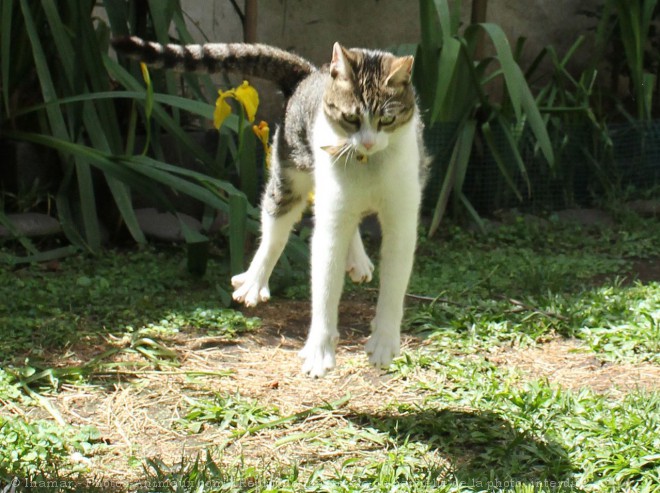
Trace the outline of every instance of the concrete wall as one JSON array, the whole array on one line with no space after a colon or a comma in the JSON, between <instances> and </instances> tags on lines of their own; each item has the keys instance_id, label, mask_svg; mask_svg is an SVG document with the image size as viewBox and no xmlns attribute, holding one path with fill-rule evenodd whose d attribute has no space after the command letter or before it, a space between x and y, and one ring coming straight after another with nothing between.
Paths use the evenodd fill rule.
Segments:
<instances>
[{"instance_id":1,"label":"concrete wall","mask_svg":"<svg viewBox=\"0 0 660 493\"><path fill-rule=\"evenodd\" d=\"M348 46L356 46L368 48L384 48L403 43L416 43L419 39L418 0L259 0L258 5L258 41L270 44L294 51L317 64L329 62L333 42L338 41ZM199 28L212 40L224 42L243 40L240 22L228 0L211 2L202 0L183 0L183 6L191 18L199 21Z\"/></svg>"},{"instance_id":2,"label":"concrete wall","mask_svg":"<svg viewBox=\"0 0 660 493\"><path fill-rule=\"evenodd\" d=\"M291 50L319 65L329 62L332 45L336 40L348 46L372 48L385 48L406 43L418 43L420 36L418 0L258 0L258 41ZM560 54L569 48L580 33L584 33L595 26L595 20L579 13L584 10L593 10L604 0L489 0L488 21L499 24L507 33L512 44L520 37L527 37L522 65L534 58L545 45L553 44ZM229 0L181 0L189 17L190 31L202 42L203 32L209 40L220 42L242 41L242 25ZM260 117L271 121L277 118L282 102L269 84L257 83L257 87L263 95ZM471 0L462 0L462 13L466 24L469 18ZM587 46L575 60L578 66L589 58L589 50Z\"/></svg>"},{"instance_id":3,"label":"concrete wall","mask_svg":"<svg viewBox=\"0 0 660 493\"><path fill-rule=\"evenodd\" d=\"M526 37L525 54L527 59L533 58L546 46L553 45L560 55L570 48L580 34L588 34L594 31L597 20L584 14L585 11L595 11L604 0L491 0L488 13L488 21L496 23L502 26L513 44L519 37ZM587 44L584 49L577 55L576 63L586 62L591 54ZM470 2L463 0L464 5Z\"/></svg>"},{"instance_id":4,"label":"concrete wall","mask_svg":"<svg viewBox=\"0 0 660 493\"><path fill-rule=\"evenodd\" d=\"M346 45L373 48L383 48L404 43L417 43L420 37L418 0L258 0L258 41L292 50L318 64L327 62L333 42L339 41ZM569 47L578 34L595 25L594 20L579 13L584 10L593 10L603 0L490 0L487 20L500 24L513 41L522 36L528 38L527 49L531 58L543 47L552 43L560 51ZM225 42L243 40L240 22L228 0L183 0L184 7L191 19L211 40ZM471 0L462 0L464 18L468 18Z\"/></svg>"}]
</instances>

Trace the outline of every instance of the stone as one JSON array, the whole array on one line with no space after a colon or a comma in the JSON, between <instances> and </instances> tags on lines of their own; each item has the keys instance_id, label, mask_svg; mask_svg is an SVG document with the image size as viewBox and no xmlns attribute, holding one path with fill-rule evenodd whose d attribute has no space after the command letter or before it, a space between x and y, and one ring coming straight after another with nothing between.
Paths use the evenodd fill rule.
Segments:
<instances>
[{"instance_id":1,"label":"stone","mask_svg":"<svg viewBox=\"0 0 660 493\"><path fill-rule=\"evenodd\" d=\"M547 219L528 213L522 213L514 209L498 211L494 214L497 219L506 225L514 225L519 223L523 223L528 226L535 227L540 229L549 227L550 223Z\"/></svg>"},{"instance_id":2,"label":"stone","mask_svg":"<svg viewBox=\"0 0 660 493\"><path fill-rule=\"evenodd\" d=\"M660 200L643 200L639 200L631 201L626 204L627 208L638 214L643 217L660 217Z\"/></svg>"},{"instance_id":3,"label":"stone","mask_svg":"<svg viewBox=\"0 0 660 493\"><path fill-rule=\"evenodd\" d=\"M182 221L191 229L198 232L202 229L201 222L193 217L183 213L179 213L177 218L175 214L168 212L160 212L154 208L142 208L135 211L139 226L147 237L149 237L164 241L179 242L184 241L184 235L182 230L180 221Z\"/></svg>"},{"instance_id":4,"label":"stone","mask_svg":"<svg viewBox=\"0 0 660 493\"><path fill-rule=\"evenodd\" d=\"M58 160L57 153L48 149L26 142L11 142L0 139L0 155L2 159L0 166L0 185L4 191L15 194L18 202L23 195L45 198L49 193L55 193L61 178L61 166Z\"/></svg>"},{"instance_id":5,"label":"stone","mask_svg":"<svg viewBox=\"0 0 660 493\"><path fill-rule=\"evenodd\" d=\"M560 223L579 225L585 227L610 227L614 225L614 221L609 214L604 211L597 209L566 209L556 212L554 215Z\"/></svg>"},{"instance_id":6,"label":"stone","mask_svg":"<svg viewBox=\"0 0 660 493\"><path fill-rule=\"evenodd\" d=\"M62 230L58 220L46 214L30 212L24 213L7 214L6 217L20 235L27 237L39 237L59 234ZM0 237L7 238L12 237L12 233L5 227L0 224Z\"/></svg>"}]
</instances>

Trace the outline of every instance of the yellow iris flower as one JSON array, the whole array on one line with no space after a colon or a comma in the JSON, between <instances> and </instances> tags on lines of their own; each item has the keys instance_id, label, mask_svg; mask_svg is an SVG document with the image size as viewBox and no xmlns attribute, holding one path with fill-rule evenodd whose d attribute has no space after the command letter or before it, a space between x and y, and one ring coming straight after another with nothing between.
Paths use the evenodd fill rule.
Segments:
<instances>
[{"instance_id":1,"label":"yellow iris flower","mask_svg":"<svg viewBox=\"0 0 660 493\"><path fill-rule=\"evenodd\" d=\"M257 125L253 125L252 129L254 133L262 144L264 149L266 165L266 169L270 167L270 151L269 140L270 130L268 125L266 121L262 121Z\"/></svg>"},{"instance_id":2,"label":"yellow iris flower","mask_svg":"<svg viewBox=\"0 0 660 493\"><path fill-rule=\"evenodd\" d=\"M215 128L219 129L223 122L231 113L231 107L226 100L228 98L233 98L241 104L245 112L246 117L250 123L254 121L259 103L259 98L258 93L255 88L251 86L246 80L239 87L225 91L219 90L214 113L214 124Z\"/></svg>"},{"instance_id":3,"label":"yellow iris flower","mask_svg":"<svg viewBox=\"0 0 660 493\"><path fill-rule=\"evenodd\" d=\"M230 115L232 110L230 106L225 100L227 95L220 91L219 92L219 96L216 101L216 105L213 116L215 129L219 129L226 118Z\"/></svg>"},{"instance_id":4,"label":"yellow iris flower","mask_svg":"<svg viewBox=\"0 0 660 493\"><path fill-rule=\"evenodd\" d=\"M249 122L253 122L255 118L259 103L259 95L255 88L250 85L246 80L241 85L234 90L234 97L240 102L244 109Z\"/></svg>"},{"instance_id":5,"label":"yellow iris flower","mask_svg":"<svg viewBox=\"0 0 660 493\"><path fill-rule=\"evenodd\" d=\"M270 167L271 152L269 142L270 130L268 125L266 121L262 121L257 125L253 125L252 129L254 133L262 144L264 149L266 165L266 168L269 169ZM307 199L309 204L312 205L314 202L314 193L310 192Z\"/></svg>"}]
</instances>

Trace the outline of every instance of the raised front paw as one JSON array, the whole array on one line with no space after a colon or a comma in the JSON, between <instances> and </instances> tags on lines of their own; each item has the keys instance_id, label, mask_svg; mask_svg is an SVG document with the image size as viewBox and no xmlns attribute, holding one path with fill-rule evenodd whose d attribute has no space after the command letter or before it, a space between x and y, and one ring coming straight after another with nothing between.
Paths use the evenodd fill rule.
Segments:
<instances>
[{"instance_id":1,"label":"raised front paw","mask_svg":"<svg viewBox=\"0 0 660 493\"><path fill-rule=\"evenodd\" d=\"M302 372L313 378L319 378L325 376L328 370L332 369L336 366L335 351L337 338L327 338L326 340L320 341L314 341L308 340L303 349L299 352L299 356L303 359Z\"/></svg>"},{"instance_id":2,"label":"raised front paw","mask_svg":"<svg viewBox=\"0 0 660 493\"><path fill-rule=\"evenodd\" d=\"M267 302L270 298L270 293L267 280L262 280L257 276L253 276L249 271L232 277L231 282L234 289L232 296L235 301L242 303L249 307L255 306L260 302Z\"/></svg>"},{"instance_id":3,"label":"raised front paw","mask_svg":"<svg viewBox=\"0 0 660 493\"><path fill-rule=\"evenodd\" d=\"M398 333L394 331L390 332L381 330L375 330L370 337L366 344L365 348L366 352L369 357L369 362L374 366L378 368L387 368L395 357L399 356L400 352L400 338Z\"/></svg>"},{"instance_id":4,"label":"raised front paw","mask_svg":"<svg viewBox=\"0 0 660 493\"><path fill-rule=\"evenodd\" d=\"M362 249L360 253L356 253L352 252L348 254L346 269L352 281L356 283L371 282L374 269L374 265L364 251Z\"/></svg>"}]
</instances>

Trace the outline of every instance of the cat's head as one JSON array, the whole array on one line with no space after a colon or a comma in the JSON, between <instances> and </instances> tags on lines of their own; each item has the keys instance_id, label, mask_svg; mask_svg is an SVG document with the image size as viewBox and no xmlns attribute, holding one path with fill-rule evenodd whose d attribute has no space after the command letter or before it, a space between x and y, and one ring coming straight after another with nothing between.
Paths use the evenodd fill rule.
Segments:
<instances>
[{"instance_id":1,"label":"cat's head","mask_svg":"<svg viewBox=\"0 0 660 493\"><path fill-rule=\"evenodd\" d=\"M415 95L411 82L413 56L398 57L385 52L357 49L347 49L335 42L330 69L331 77L325 91L323 101L324 112L337 133L345 137L345 143L359 156L368 156L386 148L393 132L411 121L416 107Z\"/></svg>"}]
</instances>

